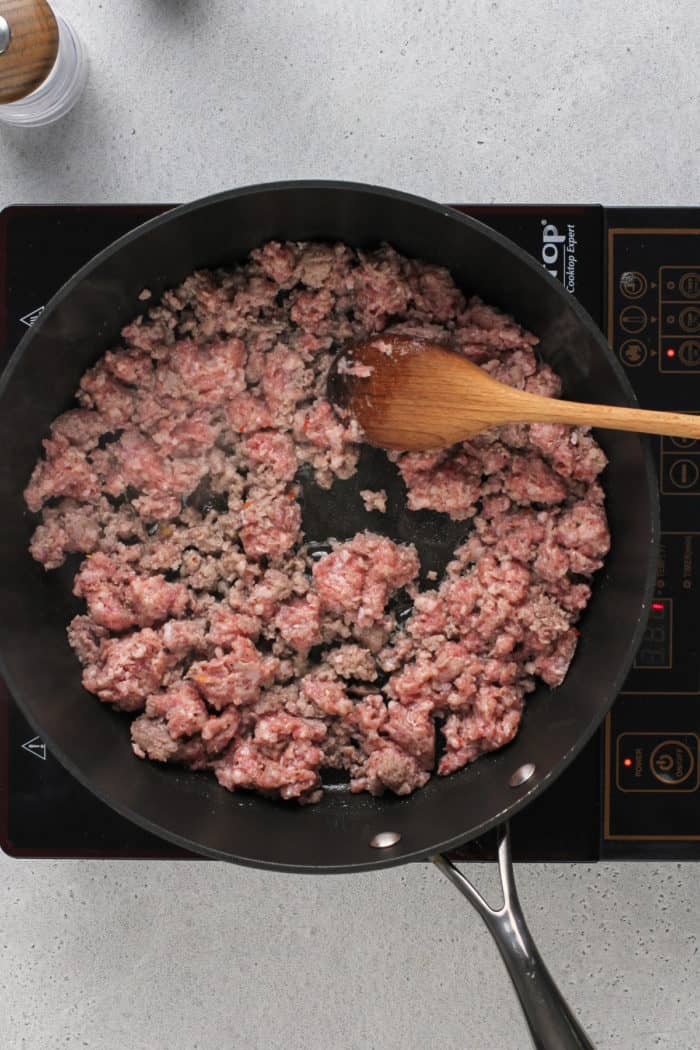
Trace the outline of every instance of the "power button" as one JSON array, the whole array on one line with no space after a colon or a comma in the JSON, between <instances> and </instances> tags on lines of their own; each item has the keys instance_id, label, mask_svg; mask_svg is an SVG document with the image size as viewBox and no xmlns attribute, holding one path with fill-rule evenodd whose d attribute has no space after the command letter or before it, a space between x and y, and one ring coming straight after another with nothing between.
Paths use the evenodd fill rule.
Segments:
<instances>
[{"instance_id":1,"label":"power button","mask_svg":"<svg viewBox=\"0 0 700 1050\"><path fill-rule=\"evenodd\" d=\"M700 786L700 743L697 733L666 733L641 731L621 733L616 745L617 788L624 793L685 793L697 791Z\"/></svg>"},{"instance_id":2,"label":"power button","mask_svg":"<svg viewBox=\"0 0 700 1050\"><path fill-rule=\"evenodd\" d=\"M696 763L696 759L690 747L682 740L671 738L657 745L651 753L649 760L650 768L653 776L664 785L675 786L682 784L692 776Z\"/></svg>"}]
</instances>

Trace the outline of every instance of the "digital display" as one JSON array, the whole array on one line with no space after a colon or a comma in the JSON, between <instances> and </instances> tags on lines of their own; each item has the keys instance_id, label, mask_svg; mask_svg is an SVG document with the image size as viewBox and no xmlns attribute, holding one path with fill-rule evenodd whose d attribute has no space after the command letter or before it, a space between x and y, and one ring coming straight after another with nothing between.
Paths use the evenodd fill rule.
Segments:
<instances>
[{"instance_id":1,"label":"digital display","mask_svg":"<svg viewBox=\"0 0 700 1050\"><path fill-rule=\"evenodd\" d=\"M672 599L653 599L648 624L641 645L634 662L634 668L654 668L658 669L671 668L672 664Z\"/></svg>"}]
</instances>

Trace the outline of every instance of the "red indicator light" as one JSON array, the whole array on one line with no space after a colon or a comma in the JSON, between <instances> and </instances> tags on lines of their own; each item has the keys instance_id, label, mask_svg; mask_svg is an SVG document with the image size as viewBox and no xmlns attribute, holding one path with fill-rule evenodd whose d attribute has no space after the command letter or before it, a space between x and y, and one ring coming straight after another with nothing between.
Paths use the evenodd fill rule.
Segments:
<instances>
[{"instance_id":1,"label":"red indicator light","mask_svg":"<svg viewBox=\"0 0 700 1050\"><path fill-rule=\"evenodd\" d=\"M623 760L623 764L626 768L630 768L633 764L632 759L628 757Z\"/></svg>"},{"instance_id":2,"label":"red indicator light","mask_svg":"<svg viewBox=\"0 0 700 1050\"><path fill-rule=\"evenodd\" d=\"M663 603L659 602L653 602L651 608L652 606L652 610L654 610L659 611L664 609L664 607Z\"/></svg>"},{"instance_id":3,"label":"red indicator light","mask_svg":"<svg viewBox=\"0 0 700 1050\"><path fill-rule=\"evenodd\" d=\"M666 351L666 356L670 358L672 358L676 356L676 350L672 348L668 348Z\"/></svg>"}]
</instances>

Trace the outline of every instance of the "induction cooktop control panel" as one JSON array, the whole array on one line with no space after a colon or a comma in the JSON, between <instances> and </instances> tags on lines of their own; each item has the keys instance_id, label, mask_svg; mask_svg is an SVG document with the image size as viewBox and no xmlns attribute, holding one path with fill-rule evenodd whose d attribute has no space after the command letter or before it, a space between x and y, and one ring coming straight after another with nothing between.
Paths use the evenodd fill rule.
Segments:
<instances>
[{"instance_id":1,"label":"induction cooktop control panel","mask_svg":"<svg viewBox=\"0 0 700 1050\"><path fill-rule=\"evenodd\" d=\"M628 679L606 723L604 737L604 788L603 855L650 855L674 842L680 856L700 841L700 525L700 440L664 437L651 439L661 501L661 531L655 587L647 629ZM643 407L700 414L700 209L619 209L606 211L607 335Z\"/></svg>"}]
</instances>

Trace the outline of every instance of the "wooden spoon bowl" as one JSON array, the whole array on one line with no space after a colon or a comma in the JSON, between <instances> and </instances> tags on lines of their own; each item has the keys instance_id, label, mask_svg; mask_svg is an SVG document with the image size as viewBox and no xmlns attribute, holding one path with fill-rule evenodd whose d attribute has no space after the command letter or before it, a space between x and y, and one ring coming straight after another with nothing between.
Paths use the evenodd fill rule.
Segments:
<instances>
[{"instance_id":1,"label":"wooden spoon bowl","mask_svg":"<svg viewBox=\"0 0 700 1050\"><path fill-rule=\"evenodd\" d=\"M520 391L497 380L465 357L434 343L400 335L384 335L347 348L337 355L328 374L328 397L341 414L351 413L362 427L367 443L389 450L418 451L447 447L491 427L518 422L562 423L700 439L700 416L566 401Z\"/></svg>"}]
</instances>

